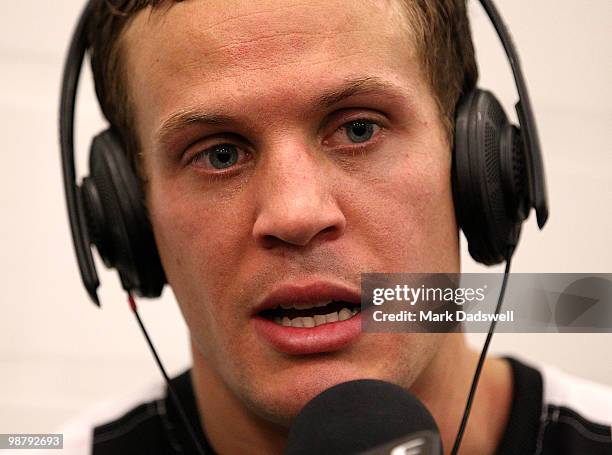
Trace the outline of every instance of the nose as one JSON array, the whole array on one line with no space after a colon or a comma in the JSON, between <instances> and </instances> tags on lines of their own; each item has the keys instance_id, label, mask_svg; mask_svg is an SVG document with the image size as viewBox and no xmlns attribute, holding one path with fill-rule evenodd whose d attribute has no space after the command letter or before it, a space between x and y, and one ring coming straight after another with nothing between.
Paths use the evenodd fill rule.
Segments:
<instances>
[{"instance_id":1,"label":"nose","mask_svg":"<svg viewBox=\"0 0 612 455\"><path fill-rule=\"evenodd\" d=\"M253 227L253 235L258 243L268 249L279 245L306 246L315 241L333 240L341 236L346 226L346 218L338 204L335 193L336 186L331 169L328 164L306 153L297 153L294 149L293 153L270 153L270 159L263 165L264 169L258 191L258 209Z\"/></svg>"}]
</instances>

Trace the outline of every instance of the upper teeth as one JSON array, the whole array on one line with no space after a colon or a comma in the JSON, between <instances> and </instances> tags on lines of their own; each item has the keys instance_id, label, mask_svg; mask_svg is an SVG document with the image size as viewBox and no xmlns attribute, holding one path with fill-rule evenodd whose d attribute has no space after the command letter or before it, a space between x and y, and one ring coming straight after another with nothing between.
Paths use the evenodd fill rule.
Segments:
<instances>
[{"instance_id":1,"label":"upper teeth","mask_svg":"<svg viewBox=\"0 0 612 455\"><path fill-rule=\"evenodd\" d=\"M356 307L351 310L347 308L343 308L338 312L333 312L323 315L316 315L312 317L304 316L306 317L298 317L291 319L287 317L275 317L274 320L277 324L289 327L315 327L323 324L346 320L357 314L360 308Z\"/></svg>"},{"instance_id":2,"label":"upper teeth","mask_svg":"<svg viewBox=\"0 0 612 455\"><path fill-rule=\"evenodd\" d=\"M280 305L282 309L292 309L303 310L317 307L321 307L333 302L330 300L327 301L322 301L309 304L310 303L294 304L282 304Z\"/></svg>"}]
</instances>

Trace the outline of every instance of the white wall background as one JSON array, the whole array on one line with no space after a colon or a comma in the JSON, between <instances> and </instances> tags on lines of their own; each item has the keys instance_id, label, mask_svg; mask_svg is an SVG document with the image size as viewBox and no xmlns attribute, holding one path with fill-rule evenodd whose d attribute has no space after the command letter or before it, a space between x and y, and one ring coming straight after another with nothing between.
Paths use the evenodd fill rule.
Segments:
<instances>
[{"instance_id":1,"label":"white wall background","mask_svg":"<svg viewBox=\"0 0 612 455\"><path fill-rule=\"evenodd\" d=\"M0 154L0 281L0 432L49 432L66 419L98 401L124 394L161 378L128 309L115 274L100 270L102 311L91 305L82 287L72 249L61 184L57 121L60 77L65 48L83 0L21 0L2 4L0 20L0 121L2 150ZM544 232L538 231L532 218L525 230L512 268L518 272L612 272L612 100L611 79L612 3L608 0L497 0L519 48L538 117L549 186L551 218ZM528 360L549 362L573 373L612 385L611 335L519 335L497 334L491 347L495 352L510 353ZM174 374L189 364L186 329L170 291L166 289L162 300L141 302L142 315L169 370ZM472 1L473 25L481 72L481 85L494 90L509 110L516 99L509 70L496 37L476 2ZM103 127L87 71L79 106L78 125L79 167L83 171L90 137ZM483 270L470 259L464 247L464 271ZM484 338L472 335L470 341L479 345Z\"/></svg>"}]
</instances>

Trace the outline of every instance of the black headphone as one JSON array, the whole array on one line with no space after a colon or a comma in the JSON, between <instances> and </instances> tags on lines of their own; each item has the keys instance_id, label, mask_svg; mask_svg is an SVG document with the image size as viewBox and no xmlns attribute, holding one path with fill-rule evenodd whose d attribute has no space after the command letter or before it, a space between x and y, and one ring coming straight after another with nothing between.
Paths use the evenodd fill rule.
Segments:
<instances>
[{"instance_id":1,"label":"black headphone","mask_svg":"<svg viewBox=\"0 0 612 455\"><path fill-rule=\"evenodd\" d=\"M504 261L517 244L522 224L533 206L536 212L538 227L542 229L548 217L546 186L537 130L525 82L514 45L501 17L490 0L480 0L502 43L511 65L519 97L516 107L520 126L512 125L495 96L490 92L476 88L461 98L456 109L452 180L453 195L457 220L467 239L470 254L476 261L489 265ZM87 46L86 27L94 3L90 0L83 12L73 35L64 68L60 107L60 139L64 186L73 241L83 282L92 300L98 305L97 289L99 282L92 255L91 245L95 246L107 267L117 269L124 289L143 297L159 297L166 281L144 203L144 196L137 177L115 132L110 128L95 136L90 149L90 175L84 178L80 186L76 182L74 159L74 119L77 88Z\"/></svg>"}]
</instances>

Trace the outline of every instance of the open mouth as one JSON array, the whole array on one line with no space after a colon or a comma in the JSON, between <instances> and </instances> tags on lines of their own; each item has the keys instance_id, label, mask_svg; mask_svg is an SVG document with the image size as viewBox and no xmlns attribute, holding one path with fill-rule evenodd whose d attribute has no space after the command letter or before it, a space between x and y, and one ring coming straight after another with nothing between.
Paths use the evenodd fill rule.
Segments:
<instances>
[{"instance_id":1,"label":"open mouth","mask_svg":"<svg viewBox=\"0 0 612 455\"><path fill-rule=\"evenodd\" d=\"M347 320L355 316L360 310L360 305L351 302L330 300L311 304L283 304L275 308L264 310L259 313L260 316L279 325L287 327L307 328L311 328L326 324Z\"/></svg>"}]
</instances>

